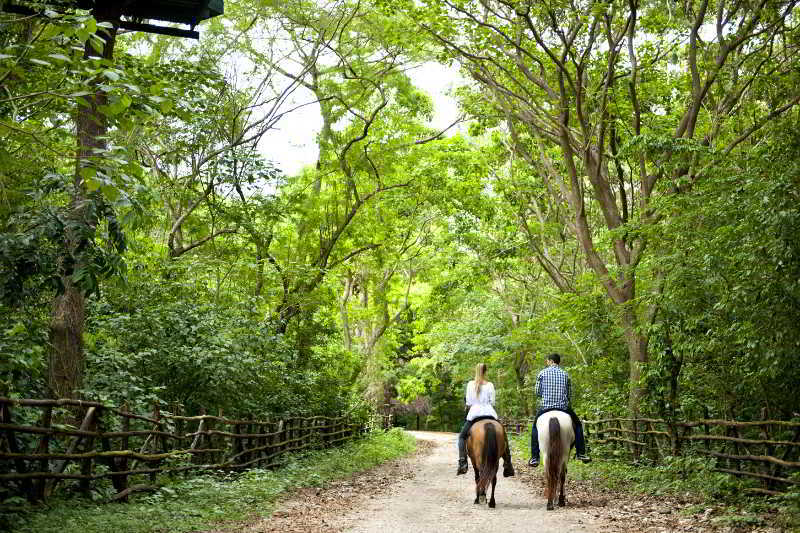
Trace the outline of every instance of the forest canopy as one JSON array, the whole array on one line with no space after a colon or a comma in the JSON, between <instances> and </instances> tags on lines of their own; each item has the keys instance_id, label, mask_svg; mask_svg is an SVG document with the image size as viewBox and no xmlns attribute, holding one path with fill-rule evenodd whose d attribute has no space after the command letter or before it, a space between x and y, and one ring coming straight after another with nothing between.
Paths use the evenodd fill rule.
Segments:
<instances>
[{"instance_id":1,"label":"forest canopy","mask_svg":"<svg viewBox=\"0 0 800 533\"><path fill-rule=\"evenodd\" d=\"M80 10L0 14L0 396L73 397L148 408L154 404L243 415L392 410L431 429L454 429L463 415L463 388L477 362L487 362L501 416L529 416L534 410L533 383L548 353L558 352L572 377L576 411L587 414L644 414L665 417L790 418L800 413L800 160L800 32L796 1L702 0L549 1L517 0L350 0L271 2L226 1L224 14L201 23L199 41L120 29L117 22ZM443 98L420 88L419 68L434 65L438 73L461 72L449 97L458 103L459 116L443 128L432 124ZM287 128L302 129L318 152L316 162L285 173L273 138ZM297 119L310 108L320 117L318 130Z\"/></svg>"}]
</instances>

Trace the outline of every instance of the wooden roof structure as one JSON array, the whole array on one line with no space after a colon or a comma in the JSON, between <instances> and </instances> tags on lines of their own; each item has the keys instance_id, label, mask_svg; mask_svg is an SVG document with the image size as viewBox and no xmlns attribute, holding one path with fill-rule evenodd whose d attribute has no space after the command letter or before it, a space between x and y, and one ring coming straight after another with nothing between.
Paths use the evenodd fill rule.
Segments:
<instances>
[{"instance_id":1,"label":"wooden roof structure","mask_svg":"<svg viewBox=\"0 0 800 533\"><path fill-rule=\"evenodd\" d=\"M37 1L12 0L0 3L0 8L4 11L29 15L38 13L45 9L60 11L79 9L91 11L97 20L108 20L118 24L118 28L130 30L170 35L182 37L199 38L199 33L194 30L195 26L204 20L223 14L224 10L224 0L69 0ZM188 29L153 24L144 21L156 21L177 24L189 25Z\"/></svg>"}]
</instances>

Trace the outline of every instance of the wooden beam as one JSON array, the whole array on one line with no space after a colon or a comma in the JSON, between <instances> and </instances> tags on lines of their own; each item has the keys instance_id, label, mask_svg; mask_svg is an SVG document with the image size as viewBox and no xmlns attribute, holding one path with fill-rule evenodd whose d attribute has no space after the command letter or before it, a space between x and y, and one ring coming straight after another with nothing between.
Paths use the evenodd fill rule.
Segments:
<instances>
[{"instance_id":1,"label":"wooden beam","mask_svg":"<svg viewBox=\"0 0 800 533\"><path fill-rule=\"evenodd\" d=\"M151 33L188 38L199 39L199 32L192 30L142 23L130 21L122 20L119 23L119 28L134 31L141 31Z\"/></svg>"}]
</instances>

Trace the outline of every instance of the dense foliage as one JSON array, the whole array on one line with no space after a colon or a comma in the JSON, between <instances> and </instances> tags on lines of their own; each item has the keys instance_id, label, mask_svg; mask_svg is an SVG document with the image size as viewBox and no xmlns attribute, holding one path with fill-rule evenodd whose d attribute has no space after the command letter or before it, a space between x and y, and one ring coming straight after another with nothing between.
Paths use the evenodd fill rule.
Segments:
<instances>
[{"instance_id":1,"label":"dense foliage","mask_svg":"<svg viewBox=\"0 0 800 533\"><path fill-rule=\"evenodd\" d=\"M241 521L270 516L275 509L277 501L291 491L306 487L322 487L331 482L409 453L416 447L413 437L397 430L386 432L376 432L363 439L350 442L341 447L293 456L283 468L276 470L255 469L241 474L229 474L165 480L156 491L132 502L112 504L71 499L56 502L48 509L34 513L25 508L0 516L0 524L16 531L26 531L70 533L104 533L112 529L121 533L144 533L160 529L178 533L210 529L227 522L241 526Z\"/></svg>"},{"instance_id":2,"label":"dense foliage","mask_svg":"<svg viewBox=\"0 0 800 533\"><path fill-rule=\"evenodd\" d=\"M223 410L227 414L395 409L406 423L453 430L461 418L463 386L478 361L487 361L502 415L523 416L533 412L532 382L547 353L561 352L575 383L575 406L581 414L638 412L662 416L797 417L800 339L800 216L798 21L793 2L548 2L469 0L402 2L332 0L328 2L226 2L226 16L203 23L200 43L164 36L121 32L83 12L30 17L0 13L0 394L21 397L73 395L146 409L157 403L189 413ZM415 68L435 63L461 66L459 128L431 127L439 102L415 86ZM284 174L269 139L308 107L318 111L321 129L307 132L319 152L316 164Z\"/></svg>"}]
</instances>

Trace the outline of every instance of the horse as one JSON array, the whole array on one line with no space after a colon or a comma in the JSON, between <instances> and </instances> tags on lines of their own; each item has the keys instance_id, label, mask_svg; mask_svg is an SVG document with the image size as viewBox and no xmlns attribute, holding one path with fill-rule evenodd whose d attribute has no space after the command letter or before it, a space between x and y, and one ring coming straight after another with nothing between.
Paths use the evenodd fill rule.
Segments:
<instances>
[{"instance_id":1,"label":"horse","mask_svg":"<svg viewBox=\"0 0 800 533\"><path fill-rule=\"evenodd\" d=\"M545 481L545 496L547 500L547 510L554 510L553 500L557 491L559 491L558 506L563 507L566 503L564 491L567 472L567 462L570 450L574 443L575 437L571 417L564 411L550 411L538 417L537 422L538 437L540 449L543 455L543 461Z\"/></svg>"},{"instance_id":2,"label":"horse","mask_svg":"<svg viewBox=\"0 0 800 533\"><path fill-rule=\"evenodd\" d=\"M500 457L506 455L506 437L504 428L497 420L490 418L477 420L471 427L466 443L469 457L470 457L475 475L476 493L474 504L486 503L486 490L490 481L492 489L488 505L491 509L496 507L495 490Z\"/></svg>"}]
</instances>

